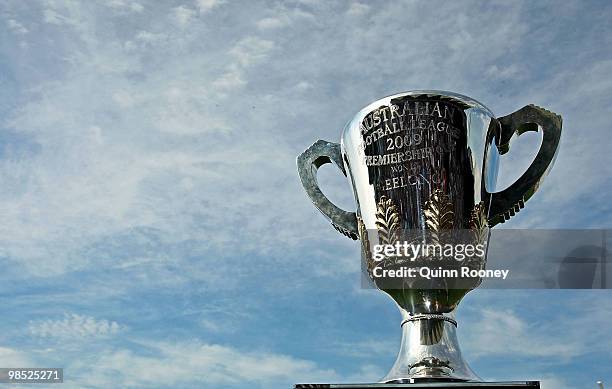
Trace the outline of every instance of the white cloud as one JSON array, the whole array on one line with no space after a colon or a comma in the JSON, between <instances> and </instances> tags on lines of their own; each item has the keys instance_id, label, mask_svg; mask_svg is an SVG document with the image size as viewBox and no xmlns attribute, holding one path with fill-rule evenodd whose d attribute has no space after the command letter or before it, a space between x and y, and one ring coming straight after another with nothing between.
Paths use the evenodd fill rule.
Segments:
<instances>
[{"instance_id":1,"label":"white cloud","mask_svg":"<svg viewBox=\"0 0 612 389\"><path fill-rule=\"evenodd\" d=\"M357 2L352 2L347 11L348 14L353 16L357 16L365 14L370 11L370 7L366 4L361 3Z\"/></svg>"},{"instance_id":2,"label":"white cloud","mask_svg":"<svg viewBox=\"0 0 612 389\"><path fill-rule=\"evenodd\" d=\"M55 320L31 321L28 328L31 335L40 337L51 338L56 338L64 340L77 340L89 338L104 337L115 335L124 328L114 321L95 319L97 318L75 314L66 314L64 318L59 320Z\"/></svg>"},{"instance_id":3,"label":"white cloud","mask_svg":"<svg viewBox=\"0 0 612 389\"><path fill-rule=\"evenodd\" d=\"M387 356L391 355L398 350L399 342L395 341L387 341L372 339L367 340L345 343L337 343L330 347L329 351L342 355L351 357L366 358L370 360L375 360L377 356L383 355Z\"/></svg>"},{"instance_id":4,"label":"white cloud","mask_svg":"<svg viewBox=\"0 0 612 389\"><path fill-rule=\"evenodd\" d=\"M260 20L256 23L257 27L261 29L273 29L280 28L286 26L289 22L289 20L285 18L285 19L278 18L274 17L268 17Z\"/></svg>"},{"instance_id":5,"label":"white cloud","mask_svg":"<svg viewBox=\"0 0 612 389\"><path fill-rule=\"evenodd\" d=\"M144 10L144 6L137 2L122 0L111 0L104 3L109 7L119 11L125 12L129 12L140 13Z\"/></svg>"},{"instance_id":6,"label":"white cloud","mask_svg":"<svg viewBox=\"0 0 612 389\"><path fill-rule=\"evenodd\" d=\"M220 92L219 97L228 97L227 91L235 91L239 88L247 84L244 74L247 68L265 60L274 47L274 42L252 36L243 39L236 43L229 51L229 55L235 60L228 65L225 72L212 83L213 87Z\"/></svg>"},{"instance_id":7,"label":"white cloud","mask_svg":"<svg viewBox=\"0 0 612 389\"><path fill-rule=\"evenodd\" d=\"M148 342L141 345L149 349L147 355L140 355L128 350L109 350L101 352L82 361L76 361L69 368L82 372L82 384L92 385L96 387L112 386L118 382L127 387L175 386L184 383L215 385L243 383L291 383L303 381L338 380L338 375L333 370L320 368L313 362L282 354L257 351L246 351L227 346L202 343L196 341L188 343L174 343Z\"/></svg>"},{"instance_id":8,"label":"white cloud","mask_svg":"<svg viewBox=\"0 0 612 389\"><path fill-rule=\"evenodd\" d=\"M552 376L547 376L541 379L540 380L542 389L572 389L573 387L568 385L566 381L561 378ZM595 388L595 386L592 387Z\"/></svg>"},{"instance_id":9,"label":"white cloud","mask_svg":"<svg viewBox=\"0 0 612 389\"><path fill-rule=\"evenodd\" d=\"M196 15L196 11L184 5L179 6L172 9L173 15L174 18L180 27L186 27L190 24L192 20Z\"/></svg>"},{"instance_id":10,"label":"white cloud","mask_svg":"<svg viewBox=\"0 0 612 389\"><path fill-rule=\"evenodd\" d=\"M49 9L45 9L43 12L44 16L44 20L46 23L58 25L62 25L64 22L65 18L57 12L55 10Z\"/></svg>"},{"instance_id":11,"label":"white cloud","mask_svg":"<svg viewBox=\"0 0 612 389\"><path fill-rule=\"evenodd\" d=\"M303 21L316 22L316 17L311 13L297 7L293 8L278 5L273 9L271 10L270 15L260 19L256 23L256 27L262 31L278 29L289 26L298 27Z\"/></svg>"},{"instance_id":12,"label":"white cloud","mask_svg":"<svg viewBox=\"0 0 612 389\"><path fill-rule=\"evenodd\" d=\"M204 13L208 12L217 7L227 2L224 0L196 0L196 4L200 12L200 13Z\"/></svg>"},{"instance_id":13,"label":"white cloud","mask_svg":"<svg viewBox=\"0 0 612 389\"><path fill-rule=\"evenodd\" d=\"M210 319L204 319L200 322L202 326L202 327L211 332L217 333L218 332L223 332L227 330L227 327L223 324L221 324Z\"/></svg>"},{"instance_id":14,"label":"white cloud","mask_svg":"<svg viewBox=\"0 0 612 389\"><path fill-rule=\"evenodd\" d=\"M236 66L230 66L228 70L211 84L220 91L230 90L234 90L243 86L247 84L240 68Z\"/></svg>"},{"instance_id":15,"label":"white cloud","mask_svg":"<svg viewBox=\"0 0 612 389\"><path fill-rule=\"evenodd\" d=\"M198 91L198 87L179 83L176 85L170 86L165 90L156 98L165 100L165 104L153 113L154 125L159 131L164 132L182 135L192 135L210 133L222 133L228 130L227 124L220 118L212 108L212 100L205 91ZM195 165L202 158L196 157L196 159L189 158Z\"/></svg>"},{"instance_id":16,"label":"white cloud","mask_svg":"<svg viewBox=\"0 0 612 389\"><path fill-rule=\"evenodd\" d=\"M28 357L27 353L10 348L4 347L0 347L0 366L5 367L26 367L33 366L31 359Z\"/></svg>"},{"instance_id":17,"label":"white cloud","mask_svg":"<svg viewBox=\"0 0 612 389\"><path fill-rule=\"evenodd\" d=\"M27 34L29 30L18 21L14 19L8 19L7 24L8 28L16 34L20 35Z\"/></svg>"},{"instance_id":18,"label":"white cloud","mask_svg":"<svg viewBox=\"0 0 612 389\"><path fill-rule=\"evenodd\" d=\"M301 82L297 83L295 87L297 90L302 92L313 88L313 87L309 82L305 81L299 81Z\"/></svg>"},{"instance_id":19,"label":"white cloud","mask_svg":"<svg viewBox=\"0 0 612 389\"><path fill-rule=\"evenodd\" d=\"M466 346L470 348L471 354L477 357L481 357L495 355L554 358L560 360L568 360L585 351L584 345L579 339L567 337L560 343L558 333L550 332L549 326L541 326L536 323L530 324L510 310L488 309L479 310L479 317L476 321L478 330L470 333L466 337Z\"/></svg>"},{"instance_id":20,"label":"white cloud","mask_svg":"<svg viewBox=\"0 0 612 389\"><path fill-rule=\"evenodd\" d=\"M129 91L123 90L119 90L112 95L112 99L122 108L126 109L129 108L135 104L136 100L136 98L132 95L131 95Z\"/></svg>"},{"instance_id":21,"label":"white cloud","mask_svg":"<svg viewBox=\"0 0 612 389\"><path fill-rule=\"evenodd\" d=\"M501 80L508 79L517 78L520 74L521 70L518 64L513 64L506 66L494 64L489 67L486 72L487 75L494 79L503 79Z\"/></svg>"},{"instance_id":22,"label":"white cloud","mask_svg":"<svg viewBox=\"0 0 612 389\"><path fill-rule=\"evenodd\" d=\"M43 10L42 8L43 20L47 23L53 25L75 27L77 31L83 31L83 29L88 27L82 24L84 15L84 9L82 4L78 2L66 1L54 1L48 0L43 2L42 1Z\"/></svg>"},{"instance_id":23,"label":"white cloud","mask_svg":"<svg viewBox=\"0 0 612 389\"><path fill-rule=\"evenodd\" d=\"M239 41L229 52L232 56L236 58L238 62L241 66L246 67L266 59L274 47L274 42L253 36L249 36Z\"/></svg>"},{"instance_id":24,"label":"white cloud","mask_svg":"<svg viewBox=\"0 0 612 389\"><path fill-rule=\"evenodd\" d=\"M167 34L161 33L155 33L147 31L141 31L135 36L135 40L150 44L161 42L167 39Z\"/></svg>"}]
</instances>

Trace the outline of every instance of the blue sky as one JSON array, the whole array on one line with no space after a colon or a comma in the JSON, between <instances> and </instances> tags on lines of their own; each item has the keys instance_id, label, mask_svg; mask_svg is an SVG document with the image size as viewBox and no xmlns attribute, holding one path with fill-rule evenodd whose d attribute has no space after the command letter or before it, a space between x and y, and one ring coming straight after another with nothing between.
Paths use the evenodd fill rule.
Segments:
<instances>
[{"instance_id":1,"label":"blue sky","mask_svg":"<svg viewBox=\"0 0 612 389\"><path fill-rule=\"evenodd\" d=\"M309 0L277 2L205 0L191 1L15 1L0 3L0 275L0 366L64 366L67 388L286 388L301 381L376 381L392 366L399 341L399 314L391 301L377 291L359 289L359 246L337 234L310 204L298 181L294 158L317 138L338 141L342 127L363 105L383 96L410 89L448 89L484 101L499 117L533 102L563 115L564 133L556 165L538 193L506 228L609 228L612 223L609 113L612 105L612 6L609 2L553 1L362 2ZM607 291L477 291L469 294L458 311L460 342L474 370L485 379L542 379L545 388L592 388L597 378L612 383L612 294ZM538 135L527 133L501 162L500 189L519 176L537 148ZM346 209L354 207L348 183L327 165L319 174L325 192Z\"/></svg>"}]
</instances>

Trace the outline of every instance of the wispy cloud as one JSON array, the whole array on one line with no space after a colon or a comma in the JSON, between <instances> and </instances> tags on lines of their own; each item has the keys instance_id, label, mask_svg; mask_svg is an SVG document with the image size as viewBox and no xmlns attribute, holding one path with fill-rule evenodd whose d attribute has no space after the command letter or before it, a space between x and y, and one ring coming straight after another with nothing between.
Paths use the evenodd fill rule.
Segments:
<instances>
[{"instance_id":1,"label":"wispy cloud","mask_svg":"<svg viewBox=\"0 0 612 389\"><path fill-rule=\"evenodd\" d=\"M138 2L134 1L118 0L112 0L104 3L109 7L121 12L131 12L140 13L144 10L144 6Z\"/></svg>"},{"instance_id":2,"label":"wispy cloud","mask_svg":"<svg viewBox=\"0 0 612 389\"><path fill-rule=\"evenodd\" d=\"M85 338L105 337L117 334L117 333L124 328L114 321L103 320L92 317L78 315L79 314L66 314L63 319L55 320L32 321L29 325L29 331L31 335L42 337L56 338L66 340L79 340Z\"/></svg>"},{"instance_id":3,"label":"wispy cloud","mask_svg":"<svg viewBox=\"0 0 612 389\"><path fill-rule=\"evenodd\" d=\"M366 4L358 2L352 2L347 11L349 15L357 16L362 15L370 11L370 7Z\"/></svg>"},{"instance_id":4,"label":"wispy cloud","mask_svg":"<svg viewBox=\"0 0 612 389\"><path fill-rule=\"evenodd\" d=\"M258 387L273 384L288 384L295 381L324 380L334 380L340 378L336 372L318 367L314 362L276 353L249 351L241 350L226 346L196 342L184 343L158 343L142 344L147 350L146 354L137 354L129 350L107 350L72 364L70 368L80 372L77 384L101 387L119 382L128 387L165 387L179 385L223 385L243 383L251 383Z\"/></svg>"},{"instance_id":5,"label":"wispy cloud","mask_svg":"<svg viewBox=\"0 0 612 389\"><path fill-rule=\"evenodd\" d=\"M7 24L8 28L17 35L26 34L30 31L24 26L18 21L14 19L8 19Z\"/></svg>"},{"instance_id":6,"label":"wispy cloud","mask_svg":"<svg viewBox=\"0 0 612 389\"><path fill-rule=\"evenodd\" d=\"M4 347L0 347L0 365L4 367L22 367L33 366L30 358L26 353L13 349Z\"/></svg>"},{"instance_id":7,"label":"wispy cloud","mask_svg":"<svg viewBox=\"0 0 612 389\"><path fill-rule=\"evenodd\" d=\"M222 0L196 0L196 4L200 12L201 13L205 13L210 11L226 3L226 1Z\"/></svg>"},{"instance_id":8,"label":"wispy cloud","mask_svg":"<svg viewBox=\"0 0 612 389\"><path fill-rule=\"evenodd\" d=\"M479 317L472 319L477 330L469 333L466 344L476 357L484 357L493 355L513 357L538 357L561 360L568 360L586 351L584 343L575 337L567 338L563 342L559 342L559 334L551 333L548 327L530 323L511 311L489 308L480 310Z\"/></svg>"},{"instance_id":9,"label":"wispy cloud","mask_svg":"<svg viewBox=\"0 0 612 389\"><path fill-rule=\"evenodd\" d=\"M376 360L378 356L382 355L387 356L392 355L399 347L399 343L387 340L366 339L368 340L356 341L352 341L348 343L339 343L333 344L329 351L335 353L342 355L353 357L365 358L372 361Z\"/></svg>"},{"instance_id":10,"label":"wispy cloud","mask_svg":"<svg viewBox=\"0 0 612 389\"><path fill-rule=\"evenodd\" d=\"M180 5L180 6L173 8L173 16L175 20L182 29L188 26L196 15L196 11L195 10L184 5Z\"/></svg>"}]
</instances>

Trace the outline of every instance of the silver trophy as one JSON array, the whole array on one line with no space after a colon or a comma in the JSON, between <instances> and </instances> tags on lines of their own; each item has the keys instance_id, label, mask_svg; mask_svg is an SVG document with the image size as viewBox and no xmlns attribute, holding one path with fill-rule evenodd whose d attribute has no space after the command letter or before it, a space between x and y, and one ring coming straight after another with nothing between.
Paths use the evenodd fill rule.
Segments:
<instances>
[{"instance_id":1,"label":"silver trophy","mask_svg":"<svg viewBox=\"0 0 612 389\"><path fill-rule=\"evenodd\" d=\"M362 263L376 286L391 296L397 304L402 316L402 340L398 357L390 372L380 381L384 383L406 383L418 381L481 381L462 357L456 334L455 310L463 297L481 283L479 279L462 280L441 278L433 282L403 279L399 285L384 284L372 276L372 269L379 263L373 260L373 247L384 243L392 244L401 240L438 242L453 236L487 245L490 228L512 217L536 191L542 179L553 165L559 145L562 123L560 116L532 104L504 117L496 118L488 108L471 98L454 93L433 90L405 92L378 100L359 111L345 127L339 144L319 140L297 158L298 170L303 187L314 204L339 232L362 243ZM499 156L507 152L512 139L527 131L542 131L543 140L535 159L526 171L514 184L499 192L495 192ZM349 178L357 206L356 212L344 211L329 201L317 185L317 171L320 166L332 162ZM485 269L486 253L463 262L474 269ZM439 269L451 269L457 264L442 261L435 264ZM390 262L386 260L381 262L391 269L401 263L396 257ZM430 258L412 259L411 267L423 266L422 261Z\"/></svg>"}]
</instances>

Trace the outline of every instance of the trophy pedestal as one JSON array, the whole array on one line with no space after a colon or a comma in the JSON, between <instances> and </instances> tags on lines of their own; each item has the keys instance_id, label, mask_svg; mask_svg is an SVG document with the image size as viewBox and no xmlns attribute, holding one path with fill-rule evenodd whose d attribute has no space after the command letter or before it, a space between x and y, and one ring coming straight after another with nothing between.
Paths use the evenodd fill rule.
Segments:
<instances>
[{"instance_id":1,"label":"trophy pedestal","mask_svg":"<svg viewBox=\"0 0 612 389\"><path fill-rule=\"evenodd\" d=\"M507 382L422 382L395 384L378 383L364 384L296 384L293 389L385 389L398 388L415 389L438 388L442 389L447 388L470 389L468 388L483 389L518 388L540 389L540 381L509 381Z\"/></svg>"}]
</instances>

